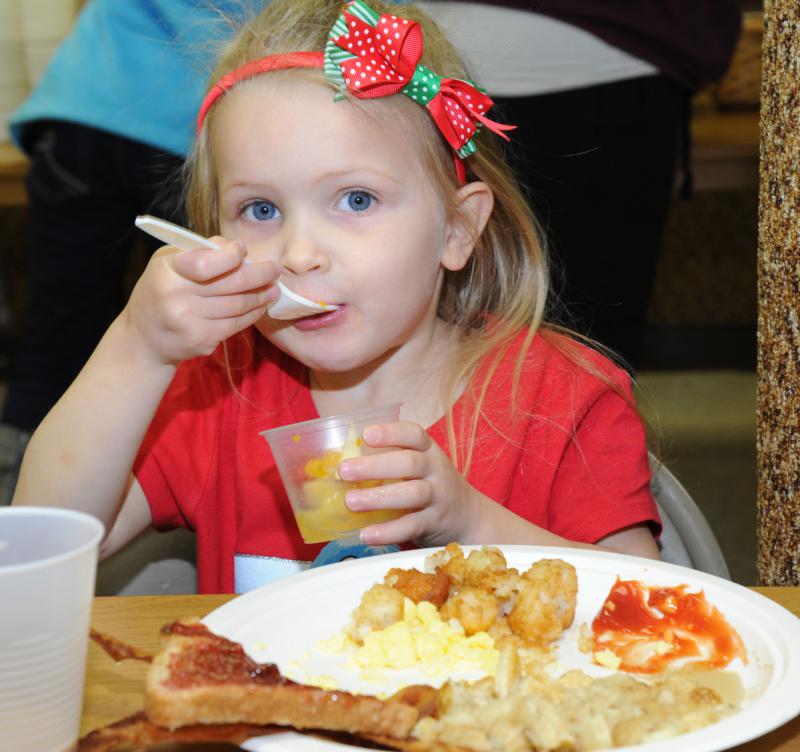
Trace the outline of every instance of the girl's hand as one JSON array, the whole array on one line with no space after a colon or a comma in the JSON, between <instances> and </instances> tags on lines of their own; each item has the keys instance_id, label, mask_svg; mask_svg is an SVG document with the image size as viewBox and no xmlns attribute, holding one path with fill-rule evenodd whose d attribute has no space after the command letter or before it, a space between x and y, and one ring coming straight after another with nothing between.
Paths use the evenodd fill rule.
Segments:
<instances>
[{"instance_id":1,"label":"girl's hand","mask_svg":"<svg viewBox=\"0 0 800 752\"><path fill-rule=\"evenodd\" d=\"M155 253L135 287L123 314L123 319L142 345L146 355L160 364L174 364L193 357L211 354L222 341L258 321L265 313L267 303L278 297L278 290L273 285L279 274L278 266L272 262L244 263L246 251L240 242L227 242L222 238L214 238L224 245L219 249L199 249L182 252L170 246L163 247Z\"/></svg>"},{"instance_id":2,"label":"girl's hand","mask_svg":"<svg viewBox=\"0 0 800 752\"><path fill-rule=\"evenodd\" d=\"M389 451L343 460L339 466L339 476L348 481L404 479L390 484L347 491L346 504L352 511L368 511L380 509L407 509L413 511L395 520L365 528L361 536L365 544L376 545L411 541L420 546L434 546L465 539L474 522L473 518L485 497L469 484L442 450L417 423L403 421L370 426L364 432L364 442L373 447L395 447Z\"/></svg>"},{"instance_id":3,"label":"girl's hand","mask_svg":"<svg viewBox=\"0 0 800 752\"><path fill-rule=\"evenodd\" d=\"M493 544L497 543L575 547L592 550L610 550L659 560L658 548L646 524L635 525L607 536L595 545L569 540L536 525L505 508L471 486L441 449L417 423L397 422L367 427L363 436L365 443L374 447L392 447L388 452L344 460L339 465L339 476L348 481L404 479L384 485L347 491L346 504L352 511L369 511L381 509L406 509L411 511L398 519L364 528L361 535L362 542L370 546L412 541L421 547L445 545L454 541L464 544Z\"/></svg>"}]
</instances>

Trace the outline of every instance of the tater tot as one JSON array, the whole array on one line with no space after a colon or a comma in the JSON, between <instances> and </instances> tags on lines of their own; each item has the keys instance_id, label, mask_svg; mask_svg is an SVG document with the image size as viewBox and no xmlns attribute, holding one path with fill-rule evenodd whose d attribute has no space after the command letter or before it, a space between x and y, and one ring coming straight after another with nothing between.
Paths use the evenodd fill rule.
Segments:
<instances>
[{"instance_id":1,"label":"tater tot","mask_svg":"<svg viewBox=\"0 0 800 752\"><path fill-rule=\"evenodd\" d=\"M447 599L450 589L450 578L442 572L424 573L414 568L406 570L394 568L389 570L384 579L384 584L396 589L415 603L426 601L433 603L438 610Z\"/></svg>"},{"instance_id":2,"label":"tater tot","mask_svg":"<svg viewBox=\"0 0 800 752\"><path fill-rule=\"evenodd\" d=\"M492 593L478 588L468 587L463 587L451 594L440 610L442 620L456 619L461 623L466 634L470 635L483 631L487 631L494 625L498 618L500 609L500 603Z\"/></svg>"},{"instance_id":3,"label":"tater tot","mask_svg":"<svg viewBox=\"0 0 800 752\"><path fill-rule=\"evenodd\" d=\"M471 551L467 557L465 563L465 576L467 580L467 584L472 584L471 579L479 580L485 574L489 572L499 572L507 569L507 562L502 552L497 548L490 546L485 546L480 549Z\"/></svg>"},{"instance_id":4,"label":"tater tot","mask_svg":"<svg viewBox=\"0 0 800 752\"><path fill-rule=\"evenodd\" d=\"M376 584L364 593L360 603L353 613L352 621L346 631L359 644L363 642L364 635L373 630L381 630L403 619L404 597L402 593L394 588L383 584Z\"/></svg>"},{"instance_id":5,"label":"tater tot","mask_svg":"<svg viewBox=\"0 0 800 752\"><path fill-rule=\"evenodd\" d=\"M487 631L495 640L507 640L512 637L523 641L530 647L543 648L555 641L573 622L577 597L577 576L573 566L559 559L544 559L535 563L523 574L508 566L503 552L492 545L473 550L466 557L458 543L451 543L426 559L425 571L446 575L450 582L450 595L440 609L443 619L455 618L461 622L468 634L478 631ZM419 584L410 576L414 588L420 588ZM413 600L414 596L405 592Z\"/></svg>"},{"instance_id":6,"label":"tater tot","mask_svg":"<svg viewBox=\"0 0 800 752\"><path fill-rule=\"evenodd\" d=\"M465 558L461 547L456 543L449 543L442 549L427 557L425 561L425 565L426 571L432 572L434 571L442 573L448 576L454 585L461 584L465 575Z\"/></svg>"},{"instance_id":7,"label":"tater tot","mask_svg":"<svg viewBox=\"0 0 800 752\"><path fill-rule=\"evenodd\" d=\"M562 560L540 560L522 575L523 586L517 594L514 606L508 617L509 625L514 633L535 644L546 645L558 639L563 631L573 623L577 594L577 576L573 567Z\"/></svg>"},{"instance_id":8,"label":"tater tot","mask_svg":"<svg viewBox=\"0 0 800 752\"><path fill-rule=\"evenodd\" d=\"M522 576L536 587L550 595L558 605L557 615L564 630L573 623L577 599L578 585L577 574L574 566L560 559L544 559L533 564Z\"/></svg>"}]
</instances>

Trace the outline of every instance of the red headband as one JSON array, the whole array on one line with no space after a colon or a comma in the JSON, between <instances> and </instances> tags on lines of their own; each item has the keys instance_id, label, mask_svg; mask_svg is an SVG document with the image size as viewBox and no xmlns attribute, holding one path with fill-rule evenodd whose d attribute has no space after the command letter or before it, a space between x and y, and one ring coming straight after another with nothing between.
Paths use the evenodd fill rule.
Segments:
<instances>
[{"instance_id":1,"label":"red headband","mask_svg":"<svg viewBox=\"0 0 800 752\"><path fill-rule=\"evenodd\" d=\"M324 56L323 52L309 51L271 55L244 64L222 77L216 85L210 89L203 101L197 116L197 135L199 136L208 112L219 97L239 82L267 72L297 68L314 68L323 69L324 63ZM462 159L454 151L454 162L457 178L460 185L465 185L467 181L466 168Z\"/></svg>"},{"instance_id":2,"label":"red headband","mask_svg":"<svg viewBox=\"0 0 800 752\"><path fill-rule=\"evenodd\" d=\"M339 89L338 99L345 91L360 99L376 98L401 93L427 109L438 129L453 151L457 179L462 186L467 183L467 177L464 159L477 151L473 137L483 125L507 140L505 132L516 127L497 123L485 115L494 104L487 94L469 81L441 77L419 63L423 50L422 29L418 23L390 14L379 15L362 0L349 3L330 31L324 52L295 52L268 56L246 63L223 77L207 94L198 113L197 130L199 136L208 111L218 98L237 83L263 73L293 68L322 68L326 78Z\"/></svg>"},{"instance_id":3,"label":"red headband","mask_svg":"<svg viewBox=\"0 0 800 752\"><path fill-rule=\"evenodd\" d=\"M225 75L219 81L207 94L200 108L197 118L197 132L199 136L208 111L220 96L240 81L271 71L298 68L317 68L322 69L324 64L324 56L322 52L311 51L289 53L268 56L245 64Z\"/></svg>"}]
</instances>

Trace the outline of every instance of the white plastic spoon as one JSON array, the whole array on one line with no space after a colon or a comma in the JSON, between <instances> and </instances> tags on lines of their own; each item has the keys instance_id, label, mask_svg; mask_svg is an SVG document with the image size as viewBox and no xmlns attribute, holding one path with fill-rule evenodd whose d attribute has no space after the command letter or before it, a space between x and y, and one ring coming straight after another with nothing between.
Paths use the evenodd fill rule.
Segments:
<instances>
[{"instance_id":1,"label":"white plastic spoon","mask_svg":"<svg viewBox=\"0 0 800 752\"><path fill-rule=\"evenodd\" d=\"M201 247L215 249L220 249L219 244L174 223L148 215L142 215L135 218L135 226L167 244L185 251ZM319 312L336 310L337 305L314 302L289 290L279 279L276 284L281 294L277 300L269 304L267 311L270 317L282 320L291 320Z\"/></svg>"}]
</instances>

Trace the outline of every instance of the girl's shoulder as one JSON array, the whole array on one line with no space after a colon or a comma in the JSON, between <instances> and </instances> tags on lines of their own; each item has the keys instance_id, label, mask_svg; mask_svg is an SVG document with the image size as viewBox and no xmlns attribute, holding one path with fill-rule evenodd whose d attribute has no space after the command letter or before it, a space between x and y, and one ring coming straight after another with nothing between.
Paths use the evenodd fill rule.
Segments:
<instances>
[{"instance_id":1,"label":"girl's shoulder","mask_svg":"<svg viewBox=\"0 0 800 752\"><path fill-rule=\"evenodd\" d=\"M483 358L464 401L461 414L471 417L475 405L480 404L480 412L490 417L490 422L499 433L511 436L533 430L557 437L572 436L576 425L589 414L616 415L635 412L635 401L631 380L627 372L602 353L568 334L550 327L541 327L534 332L522 330Z\"/></svg>"},{"instance_id":2,"label":"girl's shoulder","mask_svg":"<svg viewBox=\"0 0 800 752\"><path fill-rule=\"evenodd\" d=\"M547 380L559 379L569 383L582 383L589 387L593 385L605 385L614 388L628 388L631 381L629 373L612 359L611 354L606 354L588 341L582 341L568 332L542 325L531 338L530 330L526 329L519 333L510 344L504 358L505 372L511 374L518 365L528 375L538 374L539 378Z\"/></svg>"},{"instance_id":3,"label":"girl's shoulder","mask_svg":"<svg viewBox=\"0 0 800 752\"><path fill-rule=\"evenodd\" d=\"M541 327L531 336L530 330L521 331L507 345L500 360L495 360L490 356L483 361L483 377L489 376L487 388L487 403L506 407L512 414L521 411L532 415L583 414L600 400L610 399L615 404L619 401L630 406L635 403L630 375L603 353L566 333L550 327ZM475 385L480 389L485 383L479 374Z\"/></svg>"}]
</instances>

